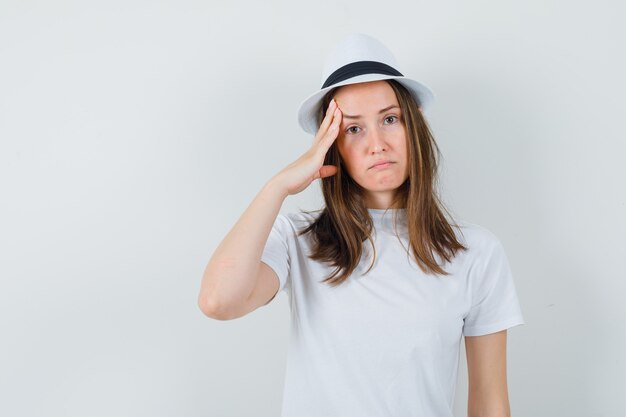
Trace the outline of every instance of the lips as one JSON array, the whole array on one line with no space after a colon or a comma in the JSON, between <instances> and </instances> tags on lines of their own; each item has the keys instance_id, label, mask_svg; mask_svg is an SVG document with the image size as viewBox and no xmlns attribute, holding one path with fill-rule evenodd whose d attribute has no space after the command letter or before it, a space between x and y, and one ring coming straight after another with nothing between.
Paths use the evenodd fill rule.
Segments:
<instances>
[{"instance_id":1,"label":"lips","mask_svg":"<svg viewBox=\"0 0 626 417\"><path fill-rule=\"evenodd\" d=\"M380 161L376 161L370 168L374 168L375 166L387 163L393 163L393 161L387 160L378 160Z\"/></svg>"}]
</instances>

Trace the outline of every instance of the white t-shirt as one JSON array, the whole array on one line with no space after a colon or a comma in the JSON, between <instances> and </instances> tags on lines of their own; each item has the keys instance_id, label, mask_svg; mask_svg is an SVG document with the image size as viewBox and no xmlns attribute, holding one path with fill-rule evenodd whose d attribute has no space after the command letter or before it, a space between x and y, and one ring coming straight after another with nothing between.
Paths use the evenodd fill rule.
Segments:
<instances>
[{"instance_id":1,"label":"white t-shirt","mask_svg":"<svg viewBox=\"0 0 626 417\"><path fill-rule=\"evenodd\" d=\"M407 253L408 243L405 209L368 209L375 226L373 233L377 258L372 270L363 275L371 263L371 246L367 238L363 243L363 256L358 267L346 281L334 288L320 281L330 274L334 267L309 259L306 255L311 253L311 235L297 236L297 232L314 220L313 215L304 213L279 214L271 231L261 259L276 272L280 282L280 292L287 292L291 314L290 336L281 417L376 416L452 417L462 336L484 335L524 324L509 264L503 246L493 233L478 225L457 221L461 229L453 227L459 239L470 250L457 252L451 263L442 264L436 253L435 258L450 275L425 274ZM399 214L398 232L400 240L393 231L393 211Z\"/></svg>"}]
</instances>

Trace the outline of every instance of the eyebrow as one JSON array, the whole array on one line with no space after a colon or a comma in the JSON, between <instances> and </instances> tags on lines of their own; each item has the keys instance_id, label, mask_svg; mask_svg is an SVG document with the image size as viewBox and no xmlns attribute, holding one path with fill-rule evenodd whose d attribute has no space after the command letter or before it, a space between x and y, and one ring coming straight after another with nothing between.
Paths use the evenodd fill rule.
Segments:
<instances>
[{"instance_id":1,"label":"eyebrow","mask_svg":"<svg viewBox=\"0 0 626 417\"><path fill-rule=\"evenodd\" d=\"M358 119L362 117L361 115L349 115L343 114L342 117L344 119ZM400 108L396 105L392 105L380 110L379 113L380 114L384 112L393 108Z\"/></svg>"}]
</instances>

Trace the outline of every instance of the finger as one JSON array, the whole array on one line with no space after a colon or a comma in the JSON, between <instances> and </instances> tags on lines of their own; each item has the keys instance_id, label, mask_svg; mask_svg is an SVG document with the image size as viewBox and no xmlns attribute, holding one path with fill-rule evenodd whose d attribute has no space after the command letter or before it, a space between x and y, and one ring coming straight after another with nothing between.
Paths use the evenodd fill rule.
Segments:
<instances>
[{"instance_id":1,"label":"finger","mask_svg":"<svg viewBox=\"0 0 626 417\"><path fill-rule=\"evenodd\" d=\"M323 135L331 123L334 112L337 107L336 103L334 99L332 99L328 107L324 118L318 130L318 135Z\"/></svg>"},{"instance_id":2,"label":"finger","mask_svg":"<svg viewBox=\"0 0 626 417\"><path fill-rule=\"evenodd\" d=\"M312 179L314 180L319 179L333 175L337 173L339 169L335 166L331 165L325 165L321 167L319 171L315 173Z\"/></svg>"},{"instance_id":3,"label":"finger","mask_svg":"<svg viewBox=\"0 0 626 417\"><path fill-rule=\"evenodd\" d=\"M332 165L325 165L320 168L319 173L320 177L322 178L330 176L335 174L338 172L338 168L336 166Z\"/></svg>"},{"instance_id":4,"label":"finger","mask_svg":"<svg viewBox=\"0 0 626 417\"><path fill-rule=\"evenodd\" d=\"M339 121L341 112L337 107L331 114L332 118L330 124L325 131L320 130L317 137L315 139L314 144L320 145L328 135L337 135L338 127L340 120Z\"/></svg>"},{"instance_id":5,"label":"finger","mask_svg":"<svg viewBox=\"0 0 626 417\"><path fill-rule=\"evenodd\" d=\"M336 138L338 134L341 121L341 111L338 109L336 109L334 115L333 122L329 127L325 135L319 138L318 144L326 151L328 150Z\"/></svg>"}]
</instances>

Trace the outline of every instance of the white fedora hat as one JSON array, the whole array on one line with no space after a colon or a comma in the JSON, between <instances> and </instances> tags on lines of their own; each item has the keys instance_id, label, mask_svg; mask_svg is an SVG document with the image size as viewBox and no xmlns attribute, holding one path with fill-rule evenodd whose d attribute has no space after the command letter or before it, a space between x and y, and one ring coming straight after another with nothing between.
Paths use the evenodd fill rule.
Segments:
<instances>
[{"instance_id":1,"label":"white fedora hat","mask_svg":"<svg viewBox=\"0 0 626 417\"><path fill-rule=\"evenodd\" d=\"M406 77L400 72L396 61L389 49L376 39L363 33L355 33L348 36L336 46L328 56L323 69L321 81L322 88L306 98L301 104L298 111L298 121L303 130L312 134L317 134L317 114L322 99L328 90L340 86L371 81L393 79L397 81L407 88L423 111L427 109L435 99L431 90L420 82Z\"/></svg>"}]
</instances>

